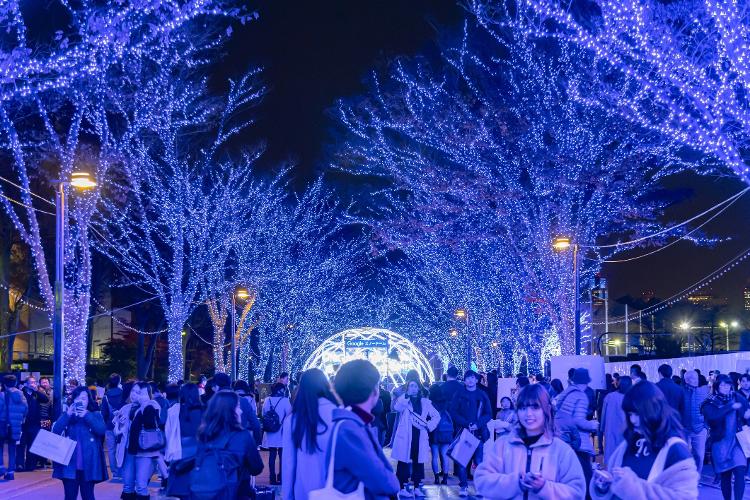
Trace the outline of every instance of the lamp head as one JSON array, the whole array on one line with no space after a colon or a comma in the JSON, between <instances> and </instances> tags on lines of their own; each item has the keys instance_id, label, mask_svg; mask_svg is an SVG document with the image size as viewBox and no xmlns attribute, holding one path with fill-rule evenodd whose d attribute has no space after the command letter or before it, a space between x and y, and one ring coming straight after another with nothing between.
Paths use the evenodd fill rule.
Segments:
<instances>
[{"instance_id":1,"label":"lamp head","mask_svg":"<svg viewBox=\"0 0 750 500\"><path fill-rule=\"evenodd\" d=\"M250 298L250 294L248 290L245 288L240 287L236 289L235 293L235 297L239 299L245 300L249 298Z\"/></svg>"},{"instance_id":2,"label":"lamp head","mask_svg":"<svg viewBox=\"0 0 750 500\"><path fill-rule=\"evenodd\" d=\"M461 319L465 318L467 314L467 312L466 310L461 308L462 309L457 309L454 314L456 318Z\"/></svg>"},{"instance_id":3,"label":"lamp head","mask_svg":"<svg viewBox=\"0 0 750 500\"><path fill-rule=\"evenodd\" d=\"M571 247L572 242L570 237L561 236L553 239L552 245L553 249L557 251L564 251Z\"/></svg>"},{"instance_id":4,"label":"lamp head","mask_svg":"<svg viewBox=\"0 0 750 500\"><path fill-rule=\"evenodd\" d=\"M97 183L93 179L89 173L85 171L72 172L70 184L74 187L80 189L90 189L96 187Z\"/></svg>"}]
</instances>

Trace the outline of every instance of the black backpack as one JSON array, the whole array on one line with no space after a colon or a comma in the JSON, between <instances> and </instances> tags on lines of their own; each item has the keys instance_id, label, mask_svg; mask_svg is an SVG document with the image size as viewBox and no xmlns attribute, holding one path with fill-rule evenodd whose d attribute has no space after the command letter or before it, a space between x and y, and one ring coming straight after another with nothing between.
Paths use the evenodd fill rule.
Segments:
<instances>
[{"instance_id":1,"label":"black backpack","mask_svg":"<svg viewBox=\"0 0 750 500\"><path fill-rule=\"evenodd\" d=\"M275 405L273 405L268 411L263 413L262 420L262 427L265 432L272 433L278 432L281 428L281 421L279 416L275 409L283 398L279 398Z\"/></svg>"},{"instance_id":2,"label":"black backpack","mask_svg":"<svg viewBox=\"0 0 750 500\"><path fill-rule=\"evenodd\" d=\"M434 440L439 444L451 444L454 438L454 423L449 413L446 409L440 410L440 420L434 432Z\"/></svg>"},{"instance_id":3,"label":"black backpack","mask_svg":"<svg viewBox=\"0 0 750 500\"><path fill-rule=\"evenodd\" d=\"M234 498L239 482L238 471L241 465L240 459L235 453L229 452L226 448L231 440L232 434L227 434L210 444L201 443L196 454L194 465L189 475L190 493L190 500L214 500Z\"/></svg>"}]
</instances>

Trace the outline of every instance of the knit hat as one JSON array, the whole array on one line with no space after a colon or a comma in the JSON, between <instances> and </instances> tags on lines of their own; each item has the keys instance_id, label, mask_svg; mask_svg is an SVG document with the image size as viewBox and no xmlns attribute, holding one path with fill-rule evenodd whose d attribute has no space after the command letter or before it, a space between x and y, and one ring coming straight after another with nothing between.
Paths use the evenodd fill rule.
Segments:
<instances>
[{"instance_id":1,"label":"knit hat","mask_svg":"<svg viewBox=\"0 0 750 500\"><path fill-rule=\"evenodd\" d=\"M574 373L570 380L574 384L587 384L591 382L591 379L588 370L585 368L576 368Z\"/></svg>"}]
</instances>

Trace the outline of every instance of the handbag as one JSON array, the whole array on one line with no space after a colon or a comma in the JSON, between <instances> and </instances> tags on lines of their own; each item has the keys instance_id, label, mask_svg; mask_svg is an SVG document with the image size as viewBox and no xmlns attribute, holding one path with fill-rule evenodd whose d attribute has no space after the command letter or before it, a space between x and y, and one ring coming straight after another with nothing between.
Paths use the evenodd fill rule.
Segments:
<instances>
[{"instance_id":1,"label":"handbag","mask_svg":"<svg viewBox=\"0 0 750 500\"><path fill-rule=\"evenodd\" d=\"M745 424L740 431L736 433L736 438L739 443L745 457L750 459L750 427Z\"/></svg>"},{"instance_id":2,"label":"handbag","mask_svg":"<svg viewBox=\"0 0 750 500\"><path fill-rule=\"evenodd\" d=\"M447 455L464 467L466 467L476 451L481 441L472 432L465 428L464 428L449 447Z\"/></svg>"},{"instance_id":3,"label":"handbag","mask_svg":"<svg viewBox=\"0 0 750 500\"><path fill-rule=\"evenodd\" d=\"M32 453L51 460L56 463L66 466L69 464L73 453L76 447L76 441L64 436L53 433L43 429L40 429L29 450Z\"/></svg>"},{"instance_id":4,"label":"handbag","mask_svg":"<svg viewBox=\"0 0 750 500\"><path fill-rule=\"evenodd\" d=\"M333 485L335 457L337 438L341 422L337 422L333 430L333 434L328 468L325 487L320 489L309 491L308 500L365 500L364 483L360 482L356 490L350 493L342 493L335 489Z\"/></svg>"},{"instance_id":5,"label":"handbag","mask_svg":"<svg viewBox=\"0 0 750 500\"><path fill-rule=\"evenodd\" d=\"M138 444L140 449L147 452L160 450L164 448L166 443L164 433L159 429L141 429L139 435Z\"/></svg>"}]
</instances>

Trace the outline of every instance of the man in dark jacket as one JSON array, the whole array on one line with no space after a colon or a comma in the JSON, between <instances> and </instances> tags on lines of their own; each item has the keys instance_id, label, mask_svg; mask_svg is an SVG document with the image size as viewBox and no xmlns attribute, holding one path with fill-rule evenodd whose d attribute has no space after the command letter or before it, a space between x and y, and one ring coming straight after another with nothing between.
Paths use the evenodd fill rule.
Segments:
<instances>
[{"instance_id":1,"label":"man in dark jacket","mask_svg":"<svg viewBox=\"0 0 750 500\"><path fill-rule=\"evenodd\" d=\"M5 473L5 480L13 480L16 467L16 443L21 438L22 426L28 410L28 405L26 399L17 387L17 378L13 375L7 375L2 378L3 391L0 395L0 474ZM9 465L6 473L3 465L3 445L7 443Z\"/></svg>"},{"instance_id":2,"label":"man in dark jacket","mask_svg":"<svg viewBox=\"0 0 750 500\"><path fill-rule=\"evenodd\" d=\"M400 488L399 482L378 441L376 429L372 425L374 417L371 412L379 400L379 371L367 360L353 360L342 365L335 378L335 388L342 401L350 410L338 408L333 411L334 432L338 432L336 440L336 447L326 454L326 464L334 454L334 487L341 493L353 493L361 481L364 485L366 500L385 500L396 495Z\"/></svg>"},{"instance_id":3,"label":"man in dark jacket","mask_svg":"<svg viewBox=\"0 0 750 500\"><path fill-rule=\"evenodd\" d=\"M120 386L121 380L120 374L112 373L109 378L106 391L102 400L101 409L102 416L106 427L105 434L105 439L111 474L114 478L121 477L121 472L116 463L116 437L114 431L113 417L115 412L119 410L126 403L123 399L123 392Z\"/></svg>"},{"instance_id":4,"label":"man in dark jacket","mask_svg":"<svg viewBox=\"0 0 750 500\"><path fill-rule=\"evenodd\" d=\"M660 379L656 384L663 393L671 407L680 415L682 415L684 411L684 392L672 379L673 372L672 367L666 364L661 364L658 369Z\"/></svg>"},{"instance_id":5,"label":"man in dark jacket","mask_svg":"<svg viewBox=\"0 0 750 500\"><path fill-rule=\"evenodd\" d=\"M450 366L446 372L446 380L441 387L441 389L447 401L452 401L453 396L459 391L463 389L463 384L457 380L458 374L458 369L454 366Z\"/></svg>"},{"instance_id":6,"label":"man in dark jacket","mask_svg":"<svg viewBox=\"0 0 750 500\"><path fill-rule=\"evenodd\" d=\"M483 442L489 438L489 431L486 425L491 418L491 404L485 392L477 388L479 375L471 369L465 372L463 389L455 393L449 405L448 410L459 433L465 428L481 440L472 458L478 466L481 462L483 451ZM458 466L459 483L460 489L459 496L468 496L468 476L467 469L470 465L471 459L466 467Z\"/></svg>"},{"instance_id":7,"label":"man in dark jacket","mask_svg":"<svg viewBox=\"0 0 750 500\"><path fill-rule=\"evenodd\" d=\"M42 405L47 405L49 401L46 395L38 390L36 378L29 376L25 381L22 393L26 399L28 410L26 418L22 426L22 433L20 442L17 448L17 456L16 461L19 467L23 467L27 471L31 471L37 468L41 458L29 451L34 440L39 432L41 427L42 411Z\"/></svg>"}]
</instances>

